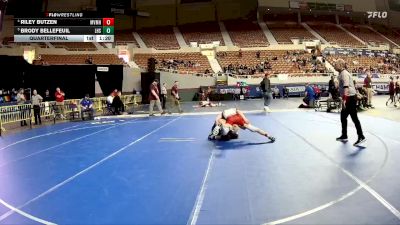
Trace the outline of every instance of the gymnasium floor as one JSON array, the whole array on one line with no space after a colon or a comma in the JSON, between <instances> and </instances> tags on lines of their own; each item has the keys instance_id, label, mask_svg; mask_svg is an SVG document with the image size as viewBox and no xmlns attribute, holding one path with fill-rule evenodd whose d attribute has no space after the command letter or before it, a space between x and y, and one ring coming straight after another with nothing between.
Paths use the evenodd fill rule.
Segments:
<instances>
[{"instance_id":1,"label":"gymnasium floor","mask_svg":"<svg viewBox=\"0 0 400 225\"><path fill-rule=\"evenodd\" d=\"M400 224L400 163L400 122L362 113L360 117L367 139L363 147L353 147L352 143L356 140L356 133L351 121L349 129L349 142L345 144L334 140L340 133L339 114L284 109L268 114L254 110L247 114L250 121L274 135L278 141L269 144L267 139L242 130L239 139L226 142L209 142L207 136L216 114L212 112L149 118L117 117L86 122L57 124L0 137L0 224L267 224ZM245 104L254 105L259 105L260 101L253 101Z\"/></svg>"}]
</instances>

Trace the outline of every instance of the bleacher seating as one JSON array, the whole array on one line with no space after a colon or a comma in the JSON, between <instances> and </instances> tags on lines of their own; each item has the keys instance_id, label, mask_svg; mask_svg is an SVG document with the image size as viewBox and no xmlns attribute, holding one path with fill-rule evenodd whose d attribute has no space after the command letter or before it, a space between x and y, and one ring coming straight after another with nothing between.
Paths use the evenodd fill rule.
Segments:
<instances>
[{"instance_id":1,"label":"bleacher seating","mask_svg":"<svg viewBox=\"0 0 400 225\"><path fill-rule=\"evenodd\" d=\"M374 29L397 44L400 45L400 34L393 29L390 28L385 26L380 25L377 25L373 26Z\"/></svg>"},{"instance_id":2,"label":"bleacher seating","mask_svg":"<svg viewBox=\"0 0 400 225\"><path fill-rule=\"evenodd\" d=\"M4 37L2 43L4 45L10 45L14 44L14 37Z\"/></svg>"},{"instance_id":3,"label":"bleacher seating","mask_svg":"<svg viewBox=\"0 0 400 225\"><path fill-rule=\"evenodd\" d=\"M241 47L262 47L267 46L270 44L256 21L251 22L246 20L230 20L224 22L226 28L231 38L234 45Z\"/></svg>"},{"instance_id":4,"label":"bleacher seating","mask_svg":"<svg viewBox=\"0 0 400 225\"><path fill-rule=\"evenodd\" d=\"M225 56L219 57L218 56L218 60L222 68L227 67L230 65L245 65L253 67L264 62L268 60L272 68L269 72L276 73L302 73L308 71L309 73L312 69L312 64L308 62L304 68L299 69L292 60L294 56L290 55L288 60L284 58L287 56L287 51L277 50L275 51L260 51L260 58L256 58L256 51L243 51L241 57L239 56L239 52L233 51L229 52L225 52ZM305 59L311 59L312 54L308 53L304 53L295 58ZM278 59L273 60L274 56Z\"/></svg>"},{"instance_id":5,"label":"bleacher seating","mask_svg":"<svg viewBox=\"0 0 400 225\"><path fill-rule=\"evenodd\" d=\"M335 24L329 23L322 23L308 22L307 24L315 31L319 33L325 40L331 43L336 43L342 46L347 46L358 47L363 46L363 44L341 29L336 26Z\"/></svg>"},{"instance_id":6,"label":"bleacher seating","mask_svg":"<svg viewBox=\"0 0 400 225\"><path fill-rule=\"evenodd\" d=\"M93 51L97 50L96 46L92 43L88 42L52 42L54 43L50 43L56 48L64 48L69 51Z\"/></svg>"},{"instance_id":7,"label":"bleacher seating","mask_svg":"<svg viewBox=\"0 0 400 225\"><path fill-rule=\"evenodd\" d=\"M328 56L327 59L330 63L333 63L336 59L340 58L344 60L345 60L349 72L356 73L361 71L365 69L375 71L373 72L387 73L391 73L393 70L400 71L400 69L399 68L389 64L385 65L384 62L385 58L384 57L380 57L358 56L352 56L336 55L334 56Z\"/></svg>"},{"instance_id":8,"label":"bleacher seating","mask_svg":"<svg viewBox=\"0 0 400 225\"><path fill-rule=\"evenodd\" d=\"M142 69L146 69L148 65L148 59L152 57L156 59L159 62L155 65L157 69L166 69L161 66L163 60L183 60L198 64L198 66L192 67L188 67L178 66L178 71L182 73L189 73L187 72L196 73L203 73L207 70L212 71L211 67L207 58L207 57L196 52L197 53L168 53L146 54L135 54L134 59L135 63Z\"/></svg>"},{"instance_id":9,"label":"bleacher seating","mask_svg":"<svg viewBox=\"0 0 400 225\"><path fill-rule=\"evenodd\" d=\"M271 32L275 38L278 43L287 43L292 44L291 39L293 38L297 38L301 39L310 40L316 39L314 36L301 25L297 23L280 21L268 22L266 23L268 28Z\"/></svg>"},{"instance_id":10,"label":"bleacher seating","mask_svg":"<svg viewBox=\"0 0 400 225\"><path fill-rule=\"evenodd\" d=\"M130 44L134 45L134 47L138 48L139 46L132 33L134 31L130 30L123 30L119 31L116 31L115 34L115 43L118 45L125 45Z\"/></svg>"},{"instance_id":11,"label":"bleacher seating","mask_svg":"<svg viewBox=\"0 0 400 225\"><path fill-rule=\"evenodd\" d=\"M180 48L177 40L175 35L173 31L173 27L169 26L167 27L160 27L148 28L144 28L138 31L139 34L145 43L148 48L153 48L161 50L164 49L178 49Z\"/></svg>"},{"instance_id":12,"label":"bleacher seating","mask_svg":"<svg viewBox=\"0 0 400 225\"><path fill-rule=\"evenodd\" d=\"M22 43L23 42L19 43L14 42L14 37L10 36L12 37L4 37L2 41L2 45L5 47L22 46L26 46L37 45L41 48L46 48L47 46L46 44L41 42L35 43L30 43L26 42Z\"/></svg>"},{"instance_id":13,"label":"bleacher seating","mask_svg":"<svg viewBox=\"0 0 400 225\"><path fill-rule=\"evenodd\" d=\"M192 42L196 42L199 44L206 44L211 43L214 41L220 41L220 46L224 45L224 43L222 35L219 26L217 22L203 22L205 23L201 23L187 24L179 26L179 28L185 40L188 45Z\"/></svg>"},{"instance_id":14,"label":"bleacher seating","mask_svg":"<svg viewBox=\"0 0 400 225\"><path fill-rule=\"evenodd\" d=\"M376 45L389 43L386 39L381 36L368 28L363 26L350 24L342 24L341 26L352 33L365 42L370 44L374 44Z\"/></svg>"},{"instance_id":15,"label":"bleacher seating","mask_svg":"<svg viewBox=\"0 0 400 225\"><path fill-rule=\"evenodd\" d=\"M122 65L125 63L120 59L119 59L117 55L111 54L95 54L91 55L85 54L73 54L71 55L41 55L41 57L42 61L35 61L34 64L42 64L42 63L50 65L56 65L77 64L86 64L86 59L90 56L92 57L93 63L93 64L104 65L110 64L115 65Z\"/></svg>"}]
</instances>

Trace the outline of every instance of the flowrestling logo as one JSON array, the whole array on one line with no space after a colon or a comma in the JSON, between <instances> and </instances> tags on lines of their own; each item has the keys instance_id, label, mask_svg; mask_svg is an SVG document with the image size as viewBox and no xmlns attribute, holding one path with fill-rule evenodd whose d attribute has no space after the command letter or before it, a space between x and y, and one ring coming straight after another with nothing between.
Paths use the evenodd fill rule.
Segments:
<instances>
[{"instance_id":1,"label":"flowrestling logo","mask_svg":"<svg viewBox=\"0 0 400 225\"><path fill-rule=\"evenodd\" d=\"M369 11L368 13L367 11L368 17L369 18L373 18L386 19L388 14L386 11L381 12L377 11L371 12L373 11Z\"/></svg>"}]
</instances>

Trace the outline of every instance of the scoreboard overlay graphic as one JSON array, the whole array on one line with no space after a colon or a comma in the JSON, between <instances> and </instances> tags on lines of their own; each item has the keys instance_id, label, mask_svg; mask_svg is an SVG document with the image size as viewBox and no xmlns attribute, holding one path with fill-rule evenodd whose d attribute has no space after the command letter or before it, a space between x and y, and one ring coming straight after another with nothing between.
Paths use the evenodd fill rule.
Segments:
<instances>
[{"instance_id":1,"label":"scoreboard overlay graphic","mask_svg":"<svg viewBox=\"0 0 400 225\"><path fill-rule=\"evenodd\" d=\"M14 41L17 42L114 42L114 18L108 17L86 17L81 13L46 13L43 18L14 18Z\"/></svg>"}]
</instances>

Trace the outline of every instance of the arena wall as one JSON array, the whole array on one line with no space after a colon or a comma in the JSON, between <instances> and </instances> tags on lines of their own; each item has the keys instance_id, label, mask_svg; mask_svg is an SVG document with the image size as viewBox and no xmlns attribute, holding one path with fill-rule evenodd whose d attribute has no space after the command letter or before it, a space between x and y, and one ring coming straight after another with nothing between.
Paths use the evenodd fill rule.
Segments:
<instances>
[{"instance_id":1,"label":"arena wall","mask_svg":"<svg viewBox=\"0 0 400 225\"><path fill-rule=\"evenodd\" d=\"M183 24L201 22L210 21L214 21L216 20L215 15L215 8L213 3L195 3L193 4L182 4L178 5L177 20L178 24Z\"/></svg>"},{"instance_id":2,"label":"arena wall","mask_svg":"<svg viewBox=\"0 0 400 225\"><path fill-rule=\"evenodd\" d=\"M138 29L147 27L164 26L174 26L176 23L176 5L174 4L167 4L163 5L137 5L137 10L147 12L150 14L150 17L137 17L136 20L136 28Z\"/></svg>"},{"instance_id":3,"label":"arena wall","mask_svg":"<svg viewBox=\"0 0 400 225\"><path fill-rule=\"evenodd\" d=\"M361 0L363 1L357 0L306 0L306 2L328 3L331 4L341 4L352 5L353 11L357 12L376 11L376 0ZM279 7L288 8L289 6L289 0L288 1L276 0L258 0L258 3L260 7Z\"/></svg>"},{"instance_id":4,"label":"arena wall","mask_svg":"<svg viewBox=\"0 0 400 225\"><path fill-rule=\"evenodd\" d=\"M93 0L76 0L72 1L64 0L50 0L52 1L48 1L48 11L53 12L70 12L79 11L88 6L92 6L95 5L95 1Z\"/></svg>"}]
</instances>

